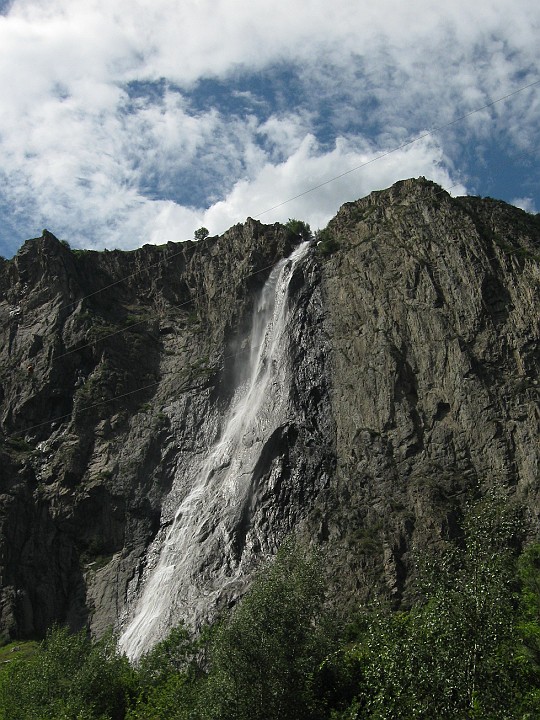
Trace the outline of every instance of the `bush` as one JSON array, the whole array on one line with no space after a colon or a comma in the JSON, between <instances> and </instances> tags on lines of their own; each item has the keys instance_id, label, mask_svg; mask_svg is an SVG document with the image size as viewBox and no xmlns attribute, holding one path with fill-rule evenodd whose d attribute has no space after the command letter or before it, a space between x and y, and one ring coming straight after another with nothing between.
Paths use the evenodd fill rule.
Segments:
<instances>
[{"instance_id":1,"label":"bush","mask_svg":"<svg viewBox=\"0 0 540 720\"><path fill-rule=\"evenodd\" d=\"M209 236L209 232L207 228L203 227L201 227L194 232L194 239L197 241L203 240L207 238Z\"/></svg>"},{"instance_id":2,"label":"bush","mask_svg":"<svg viewBox=\"0 0 540 720\"><path fill-rule=\"evenodd\" d=\"M339 244L337 240L330 229L326 228L326 229L316 231L315 238L317 245L317 251L320 255L325 256L331 255L339 249Z\"/></svg>"},{"instance_id":3,"label":"bush","mask_svg":"<svg viewBox=\"0 0 540 720\"><path fill-rule=\"evenodd\" d=\"M295 219L289 219L285 225L289 239L297 239L299 238L304 241L311 238L311 230L309 224L299 220Z\"/></svg>"},{"instance_id":4,"label":"bush","mask_svg":"<svg viewBox=\"0 0 540 720\"><path fill-rule=\"evenodd\" d=\"M218 634L211 657L211 667L204 699L205 717L235 720L296 720L321 717L322 703L315 678L317 669L333 648L325 628L323 611L324 585L319 564L291 545L287 545L278 554L273 564L256 580L247 594Z\"/></svg>"},{"instance_id":5,"label":"bush","mask_svg":"<svg viewBox=\"0 0 540 720\"><path fill-rule=\"evenodd\" d=\"M126 716L126 720L193 720L197 715L201 687L205 679L204 665L206 661L206 651L211 631L204 628L196 641L182 625L173 629L166 639L142 656L137 669L139 688L139 697Z\"/></svg>"},{"instance_id":6,"label":"bush","mask_svg":"<svg viewBox=\"0 0 540 720\"><path fill-rule=\"evenodd\" d=\"M442 555L428 559L420 570L421 586L426 600L406 613L374 612L357 647L358 654L363 658L365 681L358 696L364 699L368 718L375 720L391 717L437 719L466 718L498 718L523 717L518 711L519 698L524 696L526 683L518 651L520 643L515 595L515 560L513 549L520 526L518 515L501 504L487 500L469 508L463 523L464 539Z\"/></svg>"},{"instance_id":7,"label":"bush","mask_svg":"<svg viewBox=\"0 0 540 720\"><path fill-rule=\"evenodd\" d=\"M133 673L126 658L119 655L114 638L109 636L94 645L84 631L71 635L66 628L55 628L49 632L34 656L27 660L14 663L2 677L0 685L0 717L8 720L122 720L125 715L128 695L132 691Z\"/></svg>"}]
</instances>

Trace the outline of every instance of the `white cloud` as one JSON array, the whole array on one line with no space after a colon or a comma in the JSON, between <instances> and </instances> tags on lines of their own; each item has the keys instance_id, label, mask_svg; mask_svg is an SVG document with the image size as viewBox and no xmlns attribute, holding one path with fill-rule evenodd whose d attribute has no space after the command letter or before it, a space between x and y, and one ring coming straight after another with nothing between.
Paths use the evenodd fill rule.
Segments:
<instances>
[{"instance_id":1,"label":"white cloud","mask_svg":"<svg viewBox=\"0 0 540 720\"><path fill-rule=\"evenodd\" d=\"M441 125L534 79L540 59L540 6L532 0L455 1L441 5L430 0L385 0L367 4L352 0L288 2L281 0L104 0L15 0L7 16L0 18L0 85L3 91L0 130L4 203L26 212L39 227L45 225L80 244L132 246L152 239L157 242L191 235L194 227L204 223L218 231L374 156L377 148L390 148L418 134L419 129ZM262 220L300 216L322 226L341 203L406 176L424 174L447 185L454 152L466 139L481 143L494 135L529 155L538 152L540 94L537 87L475 115L432 138L409 147L264 216ZM226 116L211 104L203 112L190 105L189 90L202 78L230 79L244 73L268 72L289 62L296 68L302 96L287 109L272 110L261 120L249 115ZM129 81L162 82L156 97L129 97ZM254 83L248 91L233 90L253 113L262 105ZM326 146L318 145L313 136L316 126L330 122Z\"/></svg>"},{"instance_id":2,"label":"white cloud","mask_svg":"<svg viewBox=\"0 0 540 720\"><path fill-rule=\"evenodd\" d=\"M475 53L478 61L484 47L490 51L491 76L500 81L499 73L491 65L507 50L532 60L539 57L536 43L540 12L534 0L522 0L518 8L512 0L481 0L475 3L459 0L442 5L429 0L381 0L377 3L359 5L357 0L338 0L330 5L324 0L307 0L295 4L279 0L156 0L151 4L137 0L16 0L8 19L10 35L16 45L27 36L32 36L34 43L24 51L28 57L48 56L47 69L65 77L82 70L94 77L110 77L116 82L136 78L156 79L165 77L181 84L189 84L205 76L224 76L242 66L254 71L276 61L329 62L346 65L352 54L363 56L369 66L373 59L377 68L383 49L389 65L401 67L410 77L437 65L441 77L449 76ZM47 51L58 50L53 59Z\"/></svg>"},{"instance_id":3,"label":"white cloud","mask_svg":"<svg viewBox=\"0 0 540 720\"><path fill-rule=\"evenodd\" d=\"M465 187L451 178L444 164L443 153L434 140L427 138L378 160L379 153L372 148L359 149L352 147L345 140L338 140L334 149L329 152L321 152L313 136L306 136L299 148L285 162L278 165L266 163L252 180L241 180L223 201L217 203L205 213L204 224L214 233L222 232L230 226L245 219L247 207L250 215L266 223L286 220L293 217L308 221L313 228L324 227L343 203L363 196L374 190L386 187L399 179L424 175L448 188L453 187L453 194L465 194ZM311 193L305 190L323 184ZM340 175L336 181L327 182Z\"/></svg>"},{"instance_id":4,"label":"white cloud","mask_svg":"<svg viewBox=\"0 0 540 720\"><path fill-rule=\"evenodd\" d=\"M309 119L301 114L294 114L290 113L284 116L280 116L272 115L258 127L257 133L265 139L271 158L280 161L296 151L302 144L310 126Z\"/></svg>"},{"instance_id":5,"label":"white cloud","mask_svg":"<svg viewBox=\"0 0 540 720\"><path fill-rule=\"evenodd\" d=\"M524 210L529 213L536 214L539 212L536 208L533 199L529 197L522 197L518 198L514 198L511 202L511 204L519 208Z\"/></svg>"}]
</instances>

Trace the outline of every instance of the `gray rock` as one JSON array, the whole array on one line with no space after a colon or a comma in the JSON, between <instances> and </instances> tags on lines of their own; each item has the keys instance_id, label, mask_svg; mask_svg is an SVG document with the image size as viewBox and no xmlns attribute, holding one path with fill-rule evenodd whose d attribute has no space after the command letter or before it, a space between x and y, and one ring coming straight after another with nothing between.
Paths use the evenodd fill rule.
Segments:
<instances>
[{"instance_id":1,"label":"gray rock","mask_svg":"<svg viewBox=\"0 0 540 720\"><path fill-rule=\"evenodd\" d=\"M536 217L492 199L452 198L433 183L411 179L341 208L321 243L296 270L290 285L290 361L294 371L286 389L286 412L262 448L252 476L252 498L234 522L234 549L245 571L206 608L208 618L242 595L259 558L272 554L290 531L325 549L328 571L342 607L385 593L397 606L407 601L413 554L428 544L444 543L453 533L466 496L493 488L526 504L535 530L539 511L538 405L540 221ZM215 442L239 380L237 358L246 351L254 301L277 261L289 255L296 241L281 224L266 226L250 219L217 238L125 252L72 251L49 234L27 242L13 260L0 262L0 425L0 630L6 638L39 636L55 621L90 627L97 636L119 623L154 562L148 551L166 533L182 491L177 478ZM225 557L216 549L207 566L219 568ZM243 440L247 448L258 439L248 433Z\"/></svg>"},{"instance_id":2,"label":"gray rock","mask_svg":"<svg viewBox=\"0 0 540 720\"><path fill-rule=\"evenodd\" d=\"M437 186L422 179L400 182L390 189L344 206L329 226L340 248L323 262L323 281L329 338L332 353L332 407L337 429L337 471L321 511L329 525L330 552L340 570L340 593L364 598L383 589L399 604L404 598L412 553L451 536L464 498L494 486L505 494L516 494L532 513L533 527L537 527L539 506L539 419L538 412L540 228L539 219L500 202L469 197L453 199Z\"/></svg>"}]
</instances>

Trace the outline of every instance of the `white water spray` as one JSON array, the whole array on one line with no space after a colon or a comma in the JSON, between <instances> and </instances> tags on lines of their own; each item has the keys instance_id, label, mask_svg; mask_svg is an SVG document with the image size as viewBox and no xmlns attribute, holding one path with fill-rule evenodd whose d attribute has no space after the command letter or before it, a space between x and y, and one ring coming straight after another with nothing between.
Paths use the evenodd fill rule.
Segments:
<instances>
[{"instance_id":1,"label":"white water spray","mask_svg":"<svg viewBox=\"0 0 540 720\"><path fill-rule=\"evenodd\" d=\"M254 548L247 544L239 550L236 536L251 502L253 472L266 442L275 430L286 421L288 379L290 375L287 328L289 283L295 268L307 253L309 243L302 243L288 259L280 261L266 282L254 311L250 342L249 362L245 381L237 390L224 420L220 437L201 460L179 472L174 486L189 487L175 514L164 541L156 540L149 550L149 556L156 555L157 561L148 574L133 608L128 610L127 620L120 641L120 648L134 660L164 637L174 624L187 616L204 615L228 586L234 586L252 560Z\"/></svg>"}]
</instances>

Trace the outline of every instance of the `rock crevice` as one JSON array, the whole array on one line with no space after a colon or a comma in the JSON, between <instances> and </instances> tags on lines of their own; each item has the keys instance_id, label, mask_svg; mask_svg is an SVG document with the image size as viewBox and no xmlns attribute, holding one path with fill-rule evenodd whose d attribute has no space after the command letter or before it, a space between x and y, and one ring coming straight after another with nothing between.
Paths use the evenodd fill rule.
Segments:
<instances>
[{"instance_id":1,"label":"rock crevice","mask_svg":"<svg viewBox=\"0 0 540 720\"><path fill-rule=\"evenodd\" d=\"M248 498L232 521L230 543L236 563L248 544L254 559L272 554L289 531L326 548L327 565L340 603L360 602L382 592L398 606L409 601L409 582L416 550L451 537L465 497L493 489L517 497L528 509L534 526L539 516L540 219L491 198L452 198L433 182L410 179L342 207L325 232L332 243L315 244L290 279L289 343L291 382L275 391L286 393L283 415L254 464ZM121 252L72 251L48 232L26 243L13 260L0 263L0 631L5 638L41 636L54 621L90 627L97 636L120 621L131 590L141 584L153 560L146 550L166 532L189 486L177 480L215 443L242 376L237 359L247 352L254 302L276 263L289 255L298 241L283 227L249 219L218 238ZM219 596L218 606L232 603L244 590L255 560L238 583ZM223 561L218 548L202 570L209 573ZM246 446L260 439L245 435Z\"/></svg>"}]
</instances>

